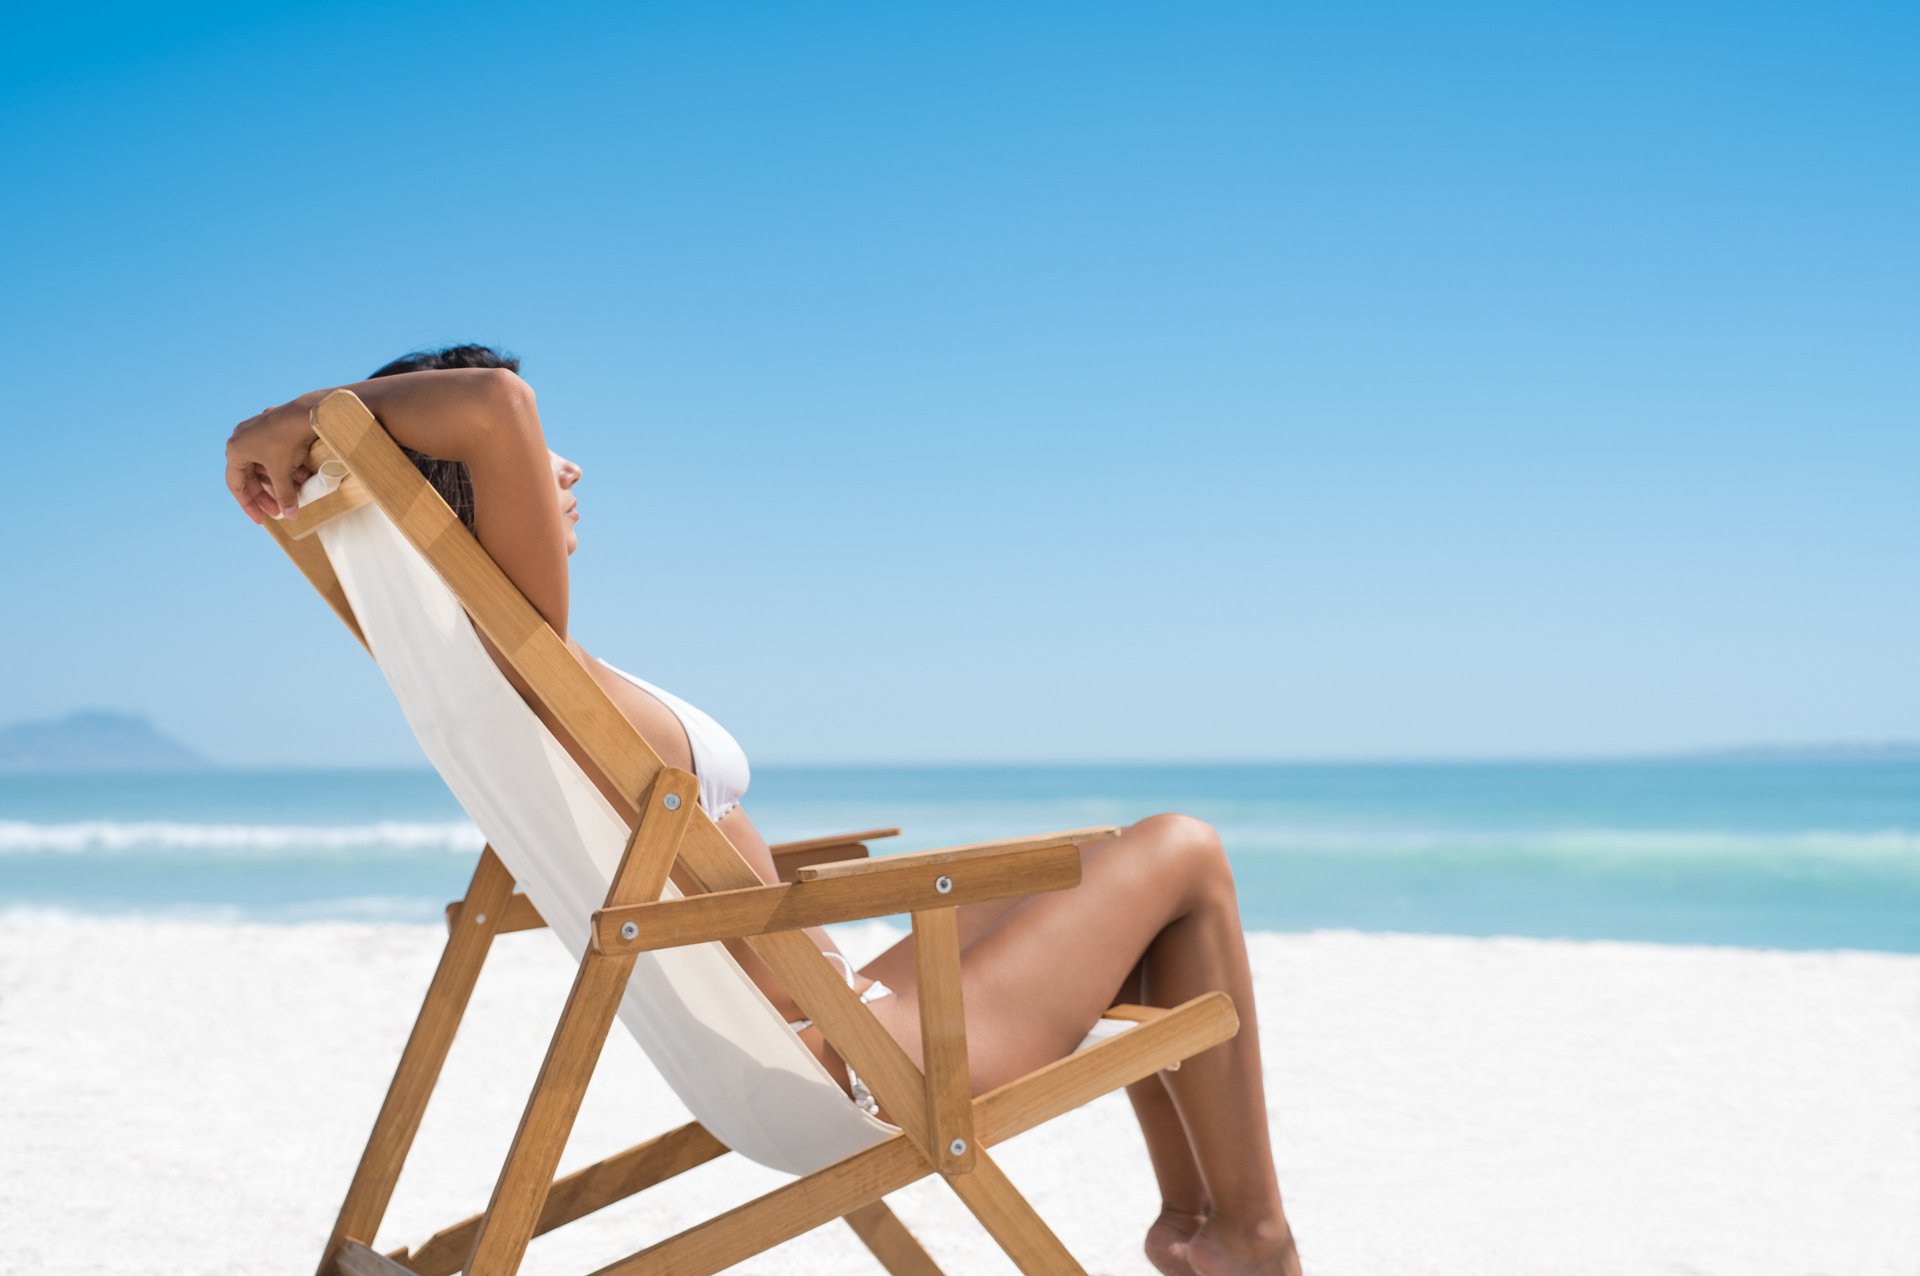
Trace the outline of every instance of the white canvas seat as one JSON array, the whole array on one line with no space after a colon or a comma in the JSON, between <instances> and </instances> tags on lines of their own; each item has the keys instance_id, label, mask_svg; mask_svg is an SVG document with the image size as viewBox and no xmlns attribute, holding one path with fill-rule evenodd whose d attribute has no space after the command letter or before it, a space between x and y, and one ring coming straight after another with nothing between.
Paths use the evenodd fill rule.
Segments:
<instances>
[{"instance_id":1,"label":"white canvas seat","mask_svg":"<svg viewBox=\"0 0 1920 1276\"><path fill-rule=\"evenodd\" d=\"M555 933L577 959L588 946L587 919L603 900L630 830L499 671L453 593L377 507L368 504L328 523L317 532L362 629L363 636L428 758ZM620 1018L694 1117L730 1148L764 1165L798 1175L820 1169L898 1132L849 1100L722 945L716 942L641 953L621 1004ZM337 486L337 476L321 474L308 481L302 503L316 501Z\"/></svg>"}]
</instances>

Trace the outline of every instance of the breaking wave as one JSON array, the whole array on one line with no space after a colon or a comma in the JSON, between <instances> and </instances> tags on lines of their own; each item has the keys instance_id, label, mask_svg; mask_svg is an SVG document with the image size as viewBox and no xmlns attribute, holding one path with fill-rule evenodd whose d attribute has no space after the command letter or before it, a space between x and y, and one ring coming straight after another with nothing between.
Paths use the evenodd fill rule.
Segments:
<instances>
[{"instance_id":1,"label":"breaking wave","mask_svg":"<svg viewBox=\"0 0 1920 1276\"><path fill-rule=\"evenodd\" d=\"M0 820L0 854L176 851L257 854L266 859L282 853L304 854L316 851L407 852L436 850L467 855L477 852L485 842L477 828L468 821L422 822L384 821L353 825L293 825L194 823L155 821L90 821L63 823L36 823Z\"/></svg>"}]
</instances>

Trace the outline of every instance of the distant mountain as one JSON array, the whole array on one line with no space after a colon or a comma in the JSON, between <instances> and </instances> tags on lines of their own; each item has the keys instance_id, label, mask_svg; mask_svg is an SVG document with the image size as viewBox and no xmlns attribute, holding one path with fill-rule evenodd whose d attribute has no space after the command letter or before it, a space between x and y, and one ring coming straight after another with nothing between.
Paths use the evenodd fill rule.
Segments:
<instances>
[{"instance_id":1,"label":"distant mountain","mask_svg":"<svg viewBox=\"0 0 1920 1276\"><path fill-rule=\"evenodd\" d=\"M0 728L0 772L198 769L208 763L189 748L161 734L145 716L104 711L81 711L58 720L20 723Z\"/></svg>"}]
</instances>

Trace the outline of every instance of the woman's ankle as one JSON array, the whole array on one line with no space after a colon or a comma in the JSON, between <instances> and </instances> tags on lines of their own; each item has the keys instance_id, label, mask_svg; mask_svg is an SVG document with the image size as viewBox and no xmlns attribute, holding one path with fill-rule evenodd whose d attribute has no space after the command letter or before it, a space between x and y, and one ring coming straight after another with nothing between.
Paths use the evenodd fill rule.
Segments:
<instances>
[{"instance_id":1,"label":"woman's ankle","mask_svg":"<svg viewBox=\"0 0 1920 1276\"><path fill-rule=\"evenodd\" d=\"M1234 1213L1216 1208L1205 1218L1204 1229L1212 1238L1233 1249L1259 1253L1280 1252L1293 1247L1294 1240L1290 1224L1283 1210L1277 1206L1272 1209Z\"/></svg>"}]
</instances>

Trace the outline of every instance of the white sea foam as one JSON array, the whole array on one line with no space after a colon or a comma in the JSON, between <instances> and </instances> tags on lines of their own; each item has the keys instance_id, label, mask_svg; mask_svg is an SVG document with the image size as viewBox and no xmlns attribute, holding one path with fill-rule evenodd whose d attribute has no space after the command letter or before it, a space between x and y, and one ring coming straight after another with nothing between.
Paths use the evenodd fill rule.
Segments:
<instances>
[{"instance_id":1,"label":"white sea foam","mask_svg":"<svg viewBox=\"0 0 1920 1276\"><path fill-rule=\"evenodd\" d=\"M225 824L154 821L90 821L63 823L40 823L0 820L0 854L113 852L191 850L274 852L320 850L443 850L471 855L485 843L478 829L468 821L421 822L383 821L352 825Z\"/></svg>"}]
</instances>

